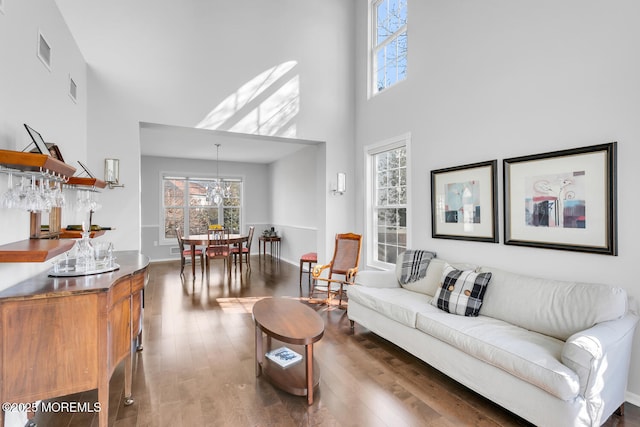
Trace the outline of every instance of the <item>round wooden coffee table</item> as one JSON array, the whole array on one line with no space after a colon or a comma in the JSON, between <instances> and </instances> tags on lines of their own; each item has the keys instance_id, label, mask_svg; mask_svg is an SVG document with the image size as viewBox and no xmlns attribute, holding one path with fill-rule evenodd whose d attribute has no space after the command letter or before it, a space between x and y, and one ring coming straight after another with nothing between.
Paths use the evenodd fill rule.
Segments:
<instances>
[{"instance_id":1,"label":"round wooden coffee table","mask_svg":"<svg viewBox=\"0 0 640 427\"><path fill-rule=\"evenodd\" d=\"M311 308L296 300L283 298L266 298L257 302L253 308L253 316L255 323L256 377L264 373L266 378L275 386L289 393L300 396L307 396L307 401L310 406L313 402L313 389L319 385L319 370L313 359L313 344L321 339L324 333L324 323L321 317ZM284 368L265 357L265 353L282 345L281 343L287 344L290 349L303 354L303 359L300 363ZM267 342L263 344L263 332L267 338Z\"/></svg>"}]
</instances>

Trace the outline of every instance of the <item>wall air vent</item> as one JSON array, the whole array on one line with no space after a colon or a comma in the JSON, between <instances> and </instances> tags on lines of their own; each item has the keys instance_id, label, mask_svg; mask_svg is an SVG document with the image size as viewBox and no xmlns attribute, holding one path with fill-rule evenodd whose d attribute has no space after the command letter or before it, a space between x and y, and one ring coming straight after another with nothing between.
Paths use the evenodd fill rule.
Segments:
<instances>
[{"instance_id":1,"label":"wall air vent","mask_svg":"<svg viewBox=\"0 0 640 427\"><path fill-rule=\"evenodd\" d=\"M180 248L178 247L171 247L169 251L170 255L179 255L180 253Z\"/></svg>"},{"instance_id":2,"label":"wall air vent","mask_svg":"<svg viewBox=\"0 0 640 427\"><path fill-rule=\"evenodd\" d=\"M41 61L46 67L50 72L51 68L51 48L49 44L41 33L39 31L38 36L38 46L37 53L38 57Z\"/></svg>"},{"instance_id":3,"label":"wall air vent","mask_svg":"<svg viewBox=\"0 0 640 427\"><path fill-rule=\"evenodd\" d=\"M77 86L75 82L71 76L69 78L69 95L74 102L77 102Z\"/></svg>"}]
</instances>

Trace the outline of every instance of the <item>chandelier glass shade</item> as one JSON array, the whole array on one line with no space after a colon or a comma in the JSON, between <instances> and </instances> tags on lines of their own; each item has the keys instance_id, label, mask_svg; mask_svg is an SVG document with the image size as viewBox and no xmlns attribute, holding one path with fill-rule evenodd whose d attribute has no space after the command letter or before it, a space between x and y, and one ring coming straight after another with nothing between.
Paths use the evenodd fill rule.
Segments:
<instances>
[{"instance_id":1,"label":"chandelier glass shade","mask_svg":"<svg viewBox=\"0 0 640 427\"><path fill-rule=\"evenodd\" d=\"M220 144L216 144L216 179L211 183L213 184L207 186L206 193L206 199L208 203L220 206L225 198L229 197L230 190L230 186L228 185L225 186L223 180L220 179L219 174L219 150Z\"/></svg>"}]
</instances>

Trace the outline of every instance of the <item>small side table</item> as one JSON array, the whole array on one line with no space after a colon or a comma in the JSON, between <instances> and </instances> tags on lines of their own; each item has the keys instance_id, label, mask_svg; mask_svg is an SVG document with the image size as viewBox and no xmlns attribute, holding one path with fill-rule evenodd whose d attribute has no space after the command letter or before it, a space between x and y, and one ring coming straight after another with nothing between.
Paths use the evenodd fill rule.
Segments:
<instances>
[{"instance_id":1,"label":"small side table","mask_svg":"<svg viewBox=\"0 0 640 427\"><path fill-rule=\"evenodd\" d=\"M255 304L252 311L255 324L255 367L256 377L265 376L273 385L289 393L299 396L306 396L308 405L313 404L314 394L314 389L318 387L320 378L319 368L313 357L313 344L321 339L324 333L324 321L316 311L296 300L283 298L265 298ZM302 362L284 369L265 357L265 352L270 351L275 345L280 346L277 342L293 345L295 350L301 351L304 357ZM263 334L266 335L266 343L263 342Z\"/></svg>"},{"instance_id":2,"label":"small side table","mask_svg":"<svg viewBox=\"0 0 640 427\"><path fill-rule=\"evenodd\" d=\"M280 249L281 237L277 236L259 236L259 256L261 256L263 251L266 258L266 244L270 242L270 253L272 257L280 258ZM275 252L274 249L274 244L275 246Z\"/></svg>"}]
</instances>

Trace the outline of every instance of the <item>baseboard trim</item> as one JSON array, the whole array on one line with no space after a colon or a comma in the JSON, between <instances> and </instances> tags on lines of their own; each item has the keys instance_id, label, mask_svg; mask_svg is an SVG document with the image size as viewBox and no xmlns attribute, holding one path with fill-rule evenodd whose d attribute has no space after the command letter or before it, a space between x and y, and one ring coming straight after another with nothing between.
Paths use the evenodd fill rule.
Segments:
<instances>
[{"instance_id":1,"label":"baseboard trim","mask_svg":"<svg viewBox=\"0 0 640 427\"><path fill-rule=\"evenodd\" d=\"M627 402L639 407L640 407L640 395L626 391L625 395L625 399Z\"/></svg>"},{"instance_id":2,"label":"baseboard trim","mask_svg":"<svg viewBox=\"0 0 640 427\"><path fill-rule=\"evenodd\" d=\"M177 257L171 258L160 258L150 259L150 263L156 263L172 261L180 261L180 257L178 255ZM185 260L189 263L190 263L190 259L188 258Z\"/></svg>"}]
</instances>

